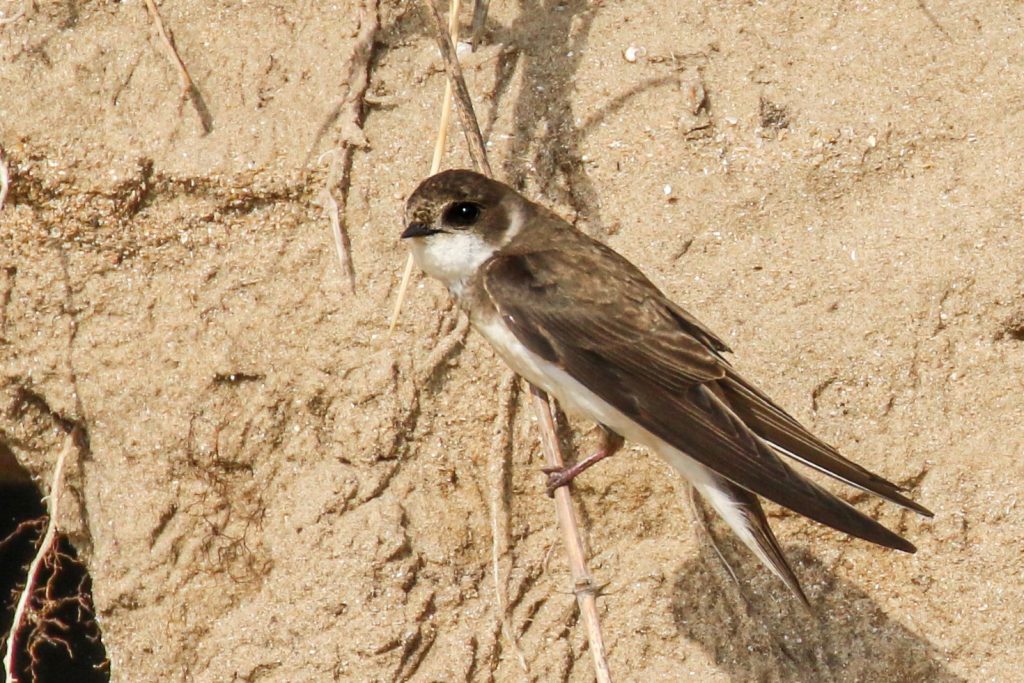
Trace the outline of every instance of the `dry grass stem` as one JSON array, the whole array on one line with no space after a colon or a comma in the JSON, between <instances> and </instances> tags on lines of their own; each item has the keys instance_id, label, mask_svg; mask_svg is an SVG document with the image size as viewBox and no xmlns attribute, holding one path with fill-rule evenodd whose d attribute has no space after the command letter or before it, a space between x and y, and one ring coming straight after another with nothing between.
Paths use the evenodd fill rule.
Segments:
<instances>
[{"instance_id":1,"label":"dry grass stem","mask_svg":"<svg viewBox=\"0 0 1024 683\"><path fill-rule=\"evenodd\" d=\"M447 135L450 123L450 118L452 99L452 85L450 80L446 80L438 131L435 143L429 176L435 175L439 171L447 141ZM413 259L411 253L407 257L388 331L389 335L393 332L397 324L401 310L413 272ZM460 0L451 0L449 11L449 18L448 31L453 42L458 42L459 29L458 18L461 4Z\"/></svg>"},{"instance_id":2,"label":"dry grass stem","mask_svg":"<svg viewBox=\"0 0 1024 683\"><path fill-rule=\"evenodd\" d=\"M52 552L58 530L58 516L65 464L70 453L76 448L79 436L77 426L66 437L64 446L57 458L53 473L48 500L48 520L46 530L35 556L29 566L25 585L19 596L12 621L5 655L3 661L6 677L6 683L15 683L19 680L16 673L17 667L15 656L20 646L17 640L17 635L28 610L29 601L36 589L39 573L46 557Z\"/></svg>"},{"instance_id":3,"label":"dry grass stem","mask_svg":"<svg viewBox=\"0 0 1024 683\"><path fill-rule=\"evenodd\" d=\"M321 204L329 220L336 253L343 275L347 282L350 293L355 293L355 275L351 255L351 246L344 220L350 184L353 153L356 147L364 147L368 144L362 129L363 105L369 82L369 73L375 40L380 27L378 0L364 0L360 13L359 27L352 55L348 62L345 80L345 92L335 104L314 140L314 148L332 124L341 117L340 141L338 147L321 155L320 161L329 156L331 161L324 186L319 195ZM341 200L334 199L336 191Z\"/></svg>"},{"instance_id":4,"label":"dry grass stem","mask_svg":"<svg viewBox=\"0 0 1024 683\"><path fill-rule=\"evenodd\" d=\"M596 603L598 591L587 567L583 543L568 487L560 487L555 494L556 508L574 582L574 590L583 620L595 668L595 674L599 683L611 682ZM473 161L480 173L493 177L480 130L458 61L454 45L435 0L426 0L429 11L434 20L436 37L455 98L455 103ZM534 406L539 422L541 441L549 467L564 467L550 402L543 391L531 385Z\"/></svg>"},{"instance_id":5,"label":"dry grass stem","mask_svg":"<svg viewBox=\"0 0 1024 683\"><path fill-rule=\"evenodd\" d=\"M472 103L461 69L452 37L445 29L444 20L438 8L435 0L427 0L429 12L435 23L436 37L442 56L449 82L454 90L456 107L469 149L470 155L478 171L489 177L493 176L486 154L486 150Z\"/></svg>"},{"instance_id":6,"label":"dry grass stem","mask_svg":"<svg viewBox=\"0 0 1024 683\"><path fill-rule=\"evenodd\" d=\"M569 487L564 486L555 490L556 511L560 522L574 584L574 591L583 620L595 668L596 679L600 683L612 683L607 660L596 602L599 591L586 564L586 556L573 505ZM531 384L534 407L538 417L541 443L548 467L564 468L564 460L561 454L551 406L547 394Z\"/></svg>"},{"instance_id":7,"label":"dry grass stem","mask_svg":"<svg viewBox=\"0 0 1024 683\"><path fill-rule=\"evenodd\" d=\"M337 258L348 286L349 293L354 295L356 286L354 269L351 258L350 241L341 221L341 209L331 190L338 183L338 179L340 167L338 150L331 150L323 156L330 156L331 160L326 181L319 195L320 201L329 221ZM347 196L347 183L349 173L345 173L346 187L342 188L343 196Z\"/></svg>"},{"instance_id":8,"label":"dry grass stem","mask_svg":"<svg viewBox=\"0 0 1024 683\"><path fill-rule=\"evenodd\" d=\"M154 0L145 0L147 8L150 14L157 32L168 51L169 56L174 64L178 73L181 90L181 96L183 100L190 100L195 108L205 133L209 134L213 130L212 117L198 89L195 85L187 69L174 44L172 36L163 23Z\"/></svg>"},{"instance_id":9,"label":"dry grass stem","mask_svg":"<svg viewBox=\"0 0 1024 683\"><path fill-rule=\"evenodd\" d=\"M0 210L3 210L9 189L9 172L5 154L1 145L0 147Z\"/></svg>"},{"instance_id":10,"label":"dry grass stem","mask_svg":"<svg viewBox=\"0 0 1024 683\"><path fill-rule=\"evenodd\" d=\"M360 10L359 25L352 54L347 63L347 71L342 81L344 89L340 97L334 104L316 134L304 161L304 165L308 164L324 136L340 118L341 122L338 147L350 157L353 147L368 147L368 142L362 129L363 112L369 80L370 63L373 55L373 49L380 26L379 11L379 0L364 0Z\"/></svg>"},{"instance_id":11,"label":"dry grass stem","mask_svg":"<svg viewBox=\"0 0 1024 683\"><path fill-rule=\"evenodd\" d=\"M474 52L478 47L486 24L486 20L489 8L489 0L476 0L474 7L473 17L472 21L471 38L470 38Z\"/></svg>"},{"instance_id":12,"label":"dry grass stem","mask_svg":"<svg viewBox=\"0 0 1024 683\"><path fill-rule=\"evenodd\" d=\"M414 262L411 253L407 258L399 287L395 305L392 314L388 330L389 335L392 333L397 325L401 310L413 272Z\"/></svg>"},{"instance_id":13,"label":"dry grass stem","mask_svg":"<svg viewBox=\"0 0 1024 683\"><path fill-rule=\"evenodd\" d=\"M452 101L452 81L446 80L438 131L435 143L430 171L430 175L436 174L440 168L447 142L447 135L449 127ZM449 21L447 29L452 42L457 44L459 36L459 23L458 19L461 6L461 0L451 0L449 11Z\"/></svg>"}]
</instances>

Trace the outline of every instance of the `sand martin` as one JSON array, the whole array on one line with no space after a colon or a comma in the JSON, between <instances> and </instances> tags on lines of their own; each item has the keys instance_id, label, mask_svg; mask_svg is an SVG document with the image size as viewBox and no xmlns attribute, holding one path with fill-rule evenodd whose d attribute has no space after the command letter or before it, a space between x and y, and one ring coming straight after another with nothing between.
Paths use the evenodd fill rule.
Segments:
<instances>
[{"instance_id":1,"label":"sand martin","mask_svg":"<svg viewBox=\"0 0 1024 683\"><path fill-rule=\"evenodd\" d=\"M448 170L424 180L407 201L403 236L421 270L444 283L473 325L516 373L557 398L564 407L599 424L605 437L599 451L560 472L550 473L549 486L562 486L598 460L613 454L626 438L657 453L693 485L753 553L806 603L806 598L767 521L759 496L835 529L892 549L914 552L914 545L790 468L789 458L925 516L933 514L902 494L900 487L848 460L809 431L733 368L723 355L731 350L719 337L667 297L625 258L504 184L467 170Z\"/></svg>"}]
</instances>

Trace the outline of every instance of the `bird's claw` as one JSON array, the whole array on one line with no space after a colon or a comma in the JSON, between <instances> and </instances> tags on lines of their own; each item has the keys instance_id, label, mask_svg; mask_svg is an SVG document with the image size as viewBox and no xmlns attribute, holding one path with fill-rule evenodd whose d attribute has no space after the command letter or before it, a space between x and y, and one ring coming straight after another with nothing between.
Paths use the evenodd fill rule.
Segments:
<instances>
[{"instance_id":1,"label":"bird's claw","mask_svg":"<svg viewBox=\"0 0 1024 683\"><path fill-rule=\"evenodd\" d=\"M571 467L542 467L542 471L547 475L546 490L548 496L553 497L556 490L561 487L567 485L574 479L576 474Z\"/></svg>"}]
</instances>

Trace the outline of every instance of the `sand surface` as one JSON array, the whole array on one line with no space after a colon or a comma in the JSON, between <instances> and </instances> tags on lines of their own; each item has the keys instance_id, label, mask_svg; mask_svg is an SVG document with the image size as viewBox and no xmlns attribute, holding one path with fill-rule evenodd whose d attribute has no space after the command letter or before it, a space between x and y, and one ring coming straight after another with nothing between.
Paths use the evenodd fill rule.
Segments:
<instances>
[{"instance_id":1,"label":"sand surface","mask_svg":"<svg viewBox=\"0 0 1024 683\"><path fill-rule=\"evenodd\" d=\"M46 484L62 442L61 420L85 425L92 448L72 464L62 523L88 564L114 681L591 681L593 674L543 476L532 412L499 359L454 311L439 284L417 277L397 332L388 338L387 320L406 252L398 240L404 198L427 173L444 78L422 5L383 1L365 106L365 146L354 151L346 212L357 291L348 292L319 199L332 157L320 155L356 137L344 115L336 119L360 25L360 2L304 3L166 1L160 9L209 111L212 131L205 133L141 1L117 3L24 3L25 15L0 27L0 140L11 171L11 190L0 216L0 444ZM1024 4L1012 2L705 3L687 0L493 2L486 43L464 64L496 173L619 250L735 348L734 363L809 426L857 461L906 486L937 514L931 522L847 490L848 498L919 545L914 557L870 547L771 507L769 514L821 618L811 621L778 583L716 526L714 530L741 581L735 584L692 519L680 480L653 456L634 448L588 472L574 489L597 579L611 667L618 681L1009 681L1024 667L1024 401ZM572 423L572 443L583 453L594 443L588 424ZM468 164L456 126L447 165ZM508 639L497 594L508 608Z\"/></svg>"}]
</instances>

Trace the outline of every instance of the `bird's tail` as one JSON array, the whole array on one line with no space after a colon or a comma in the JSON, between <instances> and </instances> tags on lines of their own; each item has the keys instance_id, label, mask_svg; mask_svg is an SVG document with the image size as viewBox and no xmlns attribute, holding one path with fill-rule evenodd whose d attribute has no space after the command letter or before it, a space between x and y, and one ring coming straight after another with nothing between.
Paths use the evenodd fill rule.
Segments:
<instances>
[{"instance_id":1,"label":"bird's tail","mask_svg":"<svg viewBox=\"0 0 1024 683\"><path fill-rule=\"evenodd\" d=\"M785 584L807 609L812 610L809 601L777 541L757 496L708 470L709 477L703 482L694 484L695 488L721 517L743 543L757 556L759 560Z\"/></svg>"},{"instance_id":2,"label":"bird's tail","mask_svg":"<svg viewBox=\"0 0 1024 683\"><path fill-rule=\"evenodd\" d=\"M899 486L873 473L842 456L837 450L814 435L761 391L735 373L731 373L717 385L722 398L743 422L750 429L779 452L840 481L879 496L889 501L927 517L934 516L931 511L904 495Z\"/></svg>"}]
</instances>

